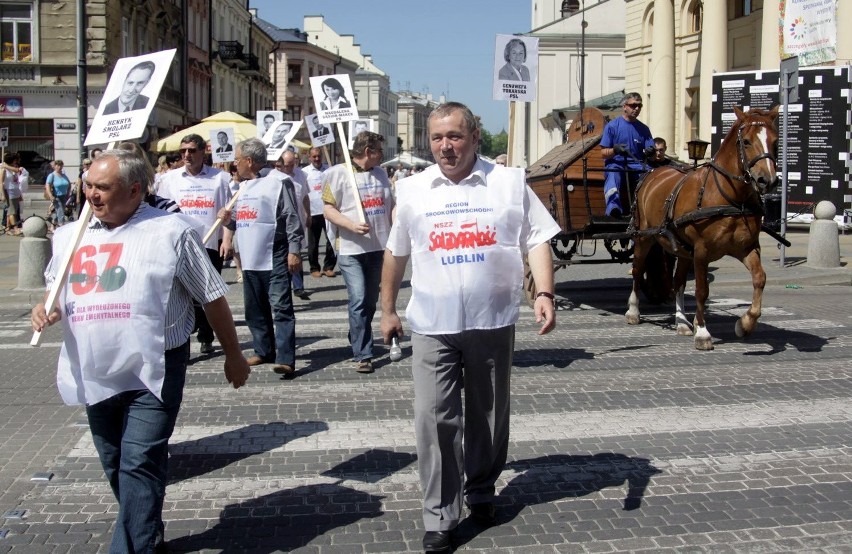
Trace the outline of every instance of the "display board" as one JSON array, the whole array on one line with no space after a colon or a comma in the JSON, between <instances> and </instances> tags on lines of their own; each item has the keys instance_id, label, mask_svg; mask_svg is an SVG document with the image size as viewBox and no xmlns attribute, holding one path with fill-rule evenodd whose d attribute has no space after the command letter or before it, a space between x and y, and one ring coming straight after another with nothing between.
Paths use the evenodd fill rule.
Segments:
<instances>
[{"instance_id":1,"label":"display board","mask_svg":"<svg viewBox=\"0 0 852 554\"><path fill-rule=\"evenodd\" d=\"M850 103L852 84L850 66L799 68L798 101L789 105L788 179L787 212L792 221L811 221L813 205L823 200L830 200L837 208L840 219L852 206L850 143L850 122L852 118ZM713 101L711 151L716 152L735 119L732 107L736 106L746 110L753 107L767 109L781 102L779 79L779 71L750 71L713 75ZM783 127L783 115L778 118L779 137ZM777 172L781 173L780 146Z\"/></svg>"}]
</instances>

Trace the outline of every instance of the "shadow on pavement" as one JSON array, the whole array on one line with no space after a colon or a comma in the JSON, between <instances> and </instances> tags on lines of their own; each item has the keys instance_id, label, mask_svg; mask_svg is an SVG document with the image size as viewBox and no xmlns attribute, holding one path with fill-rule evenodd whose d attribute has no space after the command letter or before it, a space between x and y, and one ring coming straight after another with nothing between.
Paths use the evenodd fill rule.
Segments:
<instances>
[{"instance_id":1,"label":"shadow on pavement","mask_svg":"<svg viewBox=\"0 0 852 554\"><path fill-rule=\"evenodd\" d=\"M566 498L577 498L600 491L606 488L621 487L627 482L627 493L622 502L622 512L640 509L644 493L653 475L663 472L653 466L648 459L607 452L590 455L577 455L559 454L509 462L505 468L523 472L510 481L495 499L498 526L510 523L528 506L553 503ZM484 530L470 518L466 518L458 527L454 540L455 545L459 546L471 540Z\"/></svg>"},{"instance_id":2,"label":"shadow on pavement","mask_svg":"<svg viewBox=\"0 0 852 554\"><path fill-rule=\"evenodd\" d=\"M249 550L258 553L287 551L308 545L311 541L335 528L347 526L362 520L382 516L382 498L341 485L346 480L355 480L367 483L375 483L405 468L416 459L416 454L379 449L372 449L355 456L322 473L323 476L338 479L335 483L301 486L226 506L220 515L220 521L216 526L201 533L171 540L168 545L170 551L220 549L224 552Z\"/></svg>"},{"instance_id":3,"label":"shadow on pavement","mask_svg":"<svg viewBox=\"0 0 852 554\"><path fill-rule=\"evenodd\" d=\"M309 436L315 433L327 430L329 426L324 422L312 421L290 423L276 422L248 425L244 427L216 435L169 445L169 480L170 484L212 473L254 455L264 453L280 447L293 440Z\"/></svg>"}]
</instances>

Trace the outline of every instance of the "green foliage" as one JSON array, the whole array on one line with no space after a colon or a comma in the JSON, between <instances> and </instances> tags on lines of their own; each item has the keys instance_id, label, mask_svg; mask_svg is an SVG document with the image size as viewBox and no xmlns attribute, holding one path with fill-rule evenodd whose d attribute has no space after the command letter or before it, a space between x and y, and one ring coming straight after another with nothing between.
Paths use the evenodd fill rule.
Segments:
<instances>
[{"instance_id":1,"label":"green foliage","mask_svg":"<svg viewBox=\"0 0 852 554\"><path fill-rule=\"evenodd\" d=\"M481 154L490 158L494 158L499 155L507 153L508 140L508 136L505 130L493 135L489 132L485 128L481 129L480 150Z\"/></svg>"}]
</instances>

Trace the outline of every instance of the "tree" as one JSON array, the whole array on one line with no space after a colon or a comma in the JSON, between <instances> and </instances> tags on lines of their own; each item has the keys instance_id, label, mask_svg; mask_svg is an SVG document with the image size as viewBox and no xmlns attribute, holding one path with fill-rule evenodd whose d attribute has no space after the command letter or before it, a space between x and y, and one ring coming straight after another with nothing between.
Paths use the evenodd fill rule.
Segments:
<instances>
[{"instance_id":1,"label":"tree","mask_svg":"<svg viewBox=\"0 0 852 554\"><path fill-rule=\"evenodd\" d=\"M480 153L485 156L490 157L494 157L491 153L492 149L492 134L484 128L480 128Z\"/></svg>"}]
</instances>

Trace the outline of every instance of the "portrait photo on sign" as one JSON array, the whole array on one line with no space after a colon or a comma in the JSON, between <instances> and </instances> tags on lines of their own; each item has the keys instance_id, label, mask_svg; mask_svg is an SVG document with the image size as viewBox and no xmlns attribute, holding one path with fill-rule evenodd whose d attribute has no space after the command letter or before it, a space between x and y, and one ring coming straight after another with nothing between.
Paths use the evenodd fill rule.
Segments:
<instances>
[{"instance_id":1,"label":"portrait photo on sign","mask_svg":"<svg viewBox=\"0 0 852 554\"><path fill-rule=\"evenodd\" d=\"M150 114L156 103L162 85L171 68L171 63L176 51L172 49L140 56L118 59L112 73L84 144L88 145L136 139L142 136Z\"/></svg>"},{"instance_id":2,"label":"portrait photo on sign","mask_svg":"<svg viewBox=\"0 0 852 554\"><path fill-rule=\"evenodd\" d=\"M373 120L369 119L360 119L356 120L348 121L348 147L352 150L354 139L355 137L362 132L367 131L373 131Z\"/></svg>"},{"instance_id":3,"label":"portrait photo on sign","mask_svg":"<svg viewBox=\"0 0 852 554\"><path fill-rule=\"evenodd\" d=\"M221 163L234 161L235 137L234 139L235 132L233 127L223 128L211 129L210 134L210 145L212 156L212 162L217 163Z\"/></svg>"},{"instance_id":4,"label":"portrait photo on sign","mask_svg":"<svg viewBox=\"0 0 852 554\"><path fill-rule=\"evenodd\" d=\"M267 160L277 160L298 132L303 121L299 120L297 121L278 121L272 127L261 139L267 150Z\"/></svg>"},{"instance_id":5,"label":"portrait photo on sign","mask_svg":"<svg viewBox=\"0 0 852 554\"><path fill-rule=\"evenodd\" d=\"M538 38L532 37L509 35L496 35L494 62L493 99L501 100L523 101L527 102L535 100L536 90L538 55Z\"/></svg>"},{"instance_id":6,"label":"portrait photo on sign","mask_svg":"<svg viewBox=\"0 0 852 554\"><path fill-rule=\"evenodd\" d=\"M310 77L310 83L317 113L319 117L319 122L324 124L348 121L354 119L358 119L358 113L355 104L355 99L349 75L344 74Z\"/></svg>"},{"instance_id":7,"label":"portrait photo on sign","mask_svg":"<svg viewBox=\"0 0 852 554\"><path fill-rule=\"evenodd\" d=\"M319 119L317 114L309 114L305 119L307 130L311 138L311 145L317 147L324 146L332 143L336 141L331 125L326 125L319 123Z\"/></svg>"},{"instance_id":8,"label":"portrait photo on sign","mask_svg":"<svg viewBox=\"0 0 852 554\"><path fill-rule=\"evenodd\" d=\"M257 111L256 116L257 138L262 139L269 131L275 122L283 120L283 116L281 111Z\"/></svg>"}]
</instances>

